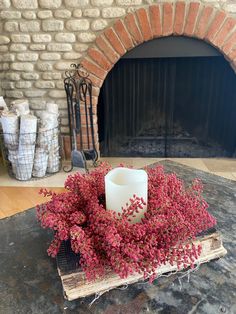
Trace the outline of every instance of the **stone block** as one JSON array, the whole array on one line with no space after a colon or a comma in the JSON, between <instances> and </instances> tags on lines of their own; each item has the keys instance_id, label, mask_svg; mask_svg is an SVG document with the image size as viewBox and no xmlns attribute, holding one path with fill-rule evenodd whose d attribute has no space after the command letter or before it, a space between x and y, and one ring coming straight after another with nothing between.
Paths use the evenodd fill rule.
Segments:
<instances>
[{"instance_id":1,"label":"stone block","mask_svg":"<svg viewBox=\"0 0 236 314\"><path fill-rule=\"evenodd\" d=\"M19 26L18 22L14 21L10 22L6 22L4 25L4 30L8 32L15 32L19 31Z\"/></svg>"},{"instance_id":2,"label":"stone block","mask_svg":"<svg viewBox=\"0 0 236 314\"><path fill-rule=\"evenodd\" d=\"M71 44L67 43L50 43L49 45L48 43L47 50L50 51L68 51L72 50L72 48Z\"/></svg>"},{"instance_id":3,"label":"stone block","mask_svg":"<svg viewBox=\"0 0 236 314\"><path fill-rule=\"evenodd\" d=\"M224 7L225 11L232 13L236 13L236 4L234 3L231 4L229 3L225 4Z\"/></svg>"},{"instance_id":4,"label":"stone block","mask_svg":"<svg viewBox=\"0 0 236 314\"><path fill-rule=\"evenodd\" d=\"M28 90L24 91L25 98L26 97L33 98L42 97L44 96L46 92L42 90Z\"/></svg>"},{"instance_id":5,"label":"stone block","mask_svg":"<svg viewBox=\"0 0 236 314\"><path fill-rule=\"evenodd\" d=\"M100 14L100 10L97 8L87 8L89 9L84 9L83 14L83 16L88 17L98 17Z\"/></svg>"},{"instance_id":6,"label":"stone block","mask_svg":"<svg viewBox=\"0 0 236 314\"><path fill-rule=\"evenodd\" d=\"M40 23L37 21L28 21L24 22L20 22L20 31L25 32L39 32L40 30Z\"/></svg>"},{"instance_id":7,"label":"stone block","mask_svg":"<svg viewBox=\"0 0 236 314\"><path fill-rule=\"evenodd\" d=\"M13 72L7 72L9 73L5 73L5 79L7 80L11 80L16 81L20 80L20 74Z\"/></svg>"},{"instance_id":8,"label":"stone block","mask_svg":"<svg viewBox=\"0 0 236 314\"><path fill-rule=\"evenodd\" d=\"M0 45L4 45L9 43L10 41L10 39L6 36L0 35Z\"/></svg>"},{"instance_id":9,"label":"stone block","mask_svg":"<svg viewBox=\"0 0 236 314\"><path fill-rule=\"evenodd\" d=\"M52 98L65 98L66 96L66 95L65 91L61 90L52 90L49 92L49 96Z\"/></svg>"},{"instance_id":10,"label":"stone block","mask_svg":"<svg viewBox=\"0 0 236 314\"><path fill-rule=\"evenodd\" d=\"M34 72L35 73L22 73L21 75L23 79L28 80L37 80L39 78L39 74Z\"/></svg>"},{"instance_id":11,"label":"stone block","mask_svg":"<svg viewBox=\"0 0 236 314\"><path fill-rule=\"evenodd\" d=\"M73 10L73 16L78 18L81 17L82 17L82 10L80 9L77 9Z\"/></svg>"},{"instance_id":12,"label":"stone block","mask_svg":"<svg viewBox=\"0 0 236 314\"><path fill-rule=\"evenodd\" d=\"M51 42L51 35L49 34L33 34L32 37L33 42L38 43L44 43Z\"/></svg>"},{"instance_id":13,"label":"stone block","mask_svg":"<svg viewBox=\"0 0 236 314\"><path fill-rule=\"evenodd\" d=\"M37 53L33 53L26 52L22 53L18 53L17 56L17 60L22 61L37 61L39 56L38 55Z\"/></svg>"},{"instance_id":14,"label":"stone block","mask_svg":"<svg viewBox=\"0 0 236 314\"><path fill-rule=\"evenodd\" d=\"M61 73L57 72L46 72L42 74L42 78L45 80L56 80L61 79Z\"/></svg>"},{"instance_id":15,"label":"stone block","mask_svg":"<svg viewBox=\"0 0 236 314\"><path fill-rule=\"evenodd\" d=\"M11 5L10 0L0 0L0 9L6 9L10 7Z\"/></svg>"},{"instance_id":16,"label":"stone block","mask_svg":"<svg viewBox=\"0 0 236 314\"><path fill-rule=\"evenodd\" d=\"M32 44L31 46L30 44L30 49L34 51L41 51L46 49L46 46L43 44Z\"/></svg>"},{"instance_id":17,"label":"stone block","mask_svg":"<svg viewBox=\"0 0 236 314\"><path fill-rule=\"evenodd\" d=\"M77 19L73 20L70 20L66 22L66 28L70 31L77 31L88 30L89 28L89 21L86 19Z\"/></svg>"},{"instance_id":18,"label":"stone block","mask_svg":"<svg viewBox=\"0 0 236 314\"><path fill-rule=\"evenodd\" d=\"M61 57L62 56L58 53L50 53L44 52L46 53L41 53L40 55L40 59L43 60L59 60Z\"/></svg>"},{"instance_id":19,"label":"stone block","mask_svg":"<svg viewBox=\"0 0 236 314\"><path fill-rule=\"evenodd\" d=\"M26 11L22 12L23 19L24 18L30 20L36 19L36 13L33 11Z\"/></svg>"},{"instance_id":20,"label":"stone block","mask_svg":"<svg viewBox=\"0 0 236 314\"><path fill-rule=\"evenodd\" d=\"M58 63L54 64L55 69L59 70L63 70L64 71L70 69L71 63L72 62L66 62L62 61L60 62L56 62Z\"/></svg>"},{"instance_id":21,"label":"stone block","mask_svg":"<svg viewBox=\"0 0 236 314\"><path fill-rule=\"evenodd\" d=\"M56 88L63 90L64 90L64 82L62 81L57 81L56 84Z\"/></svg>"},{"instance_id":22,"label":"stone block","mask_svg":"<svg viewBox=\"0 0 236 314\"><path fill-rule=\"evenodd\" d=\"M62 2L61 0L39 0L39 6L42 8L52 9L56 9L60 7Z\"/></svg>"},{"instance_id":23,"label":"stone block","mask_svg":"<svg viewBox=\"0 0 236 314\"><path fill-rule=\"evenodd\" d=\"M102 11L102 17L105 18L113 18L120 17L124 15L125 15L126 11L124 8L118 7L110 7L106 8L103 8Z\"/></svg>"},{"instance_id":24,"label":"stone block","mask_svg":"<svg viewBox=\"0 0 236 314\"><path fill-rule=\"evenodd\" d=\"M3 81L1 85L1 86L3 89L7 89L10 90L15 89L15 83L10 81Z\"/></svg>"},{"instance_id":25,"label":"stone block","mask_svg":"<svg viewBox=\"0 0 236 314\"><path fill-rule=\"evenodd\" d=\"M36 0L12 0L12 4L15 8L20 9L34 9L38 8L38 1Z\"/></svg>"},{"instance_id":26,"label":"stone block","mask_svg":"<svg viewBox=\"0 0 236 314\"><path fill-rule=\"evenodd\" d=\"M30 35L26 34L12 34L11 37L11 41L14 43L29 43L30 41Z\"/></svg>"},{"instance_id":27,"label":"stone block","mask_svg":"<svg viewBox=\"0 0 236 314\"><path fill-rule=\"evenodd\" d=\"M79 42L80 40L83 43L88 43L92 42L96 39L96 35L94 33L90 32L83 32L79 34L78 35Z\"/></svg>"},{"instance_id":28,"label":"stone block","mask_svg":"<svg viewBox=\"0 0 236 314\"><path fill-rule=\"evenodd\" d=\"M74 45L73 46L74 50L79 52L83 52L87 50L88 49L88 45L87 44L79 43Z\"/></svg>"},{"instance_id":29,"label":"stone block","mask_svg":"<svg viewBox=\"0 0 236 314\"><path fill-rule=\"evenodd\" d=\"M98 20L94 20L91 24L91 29L95 31L99 31L107 27L108 23L107 20L103 19L96 19Z\"/></svg>"},{"instance_id":30,"label":"stone block","mask_svg":"<svg viewBox=\"0 0 236 314\"><path fill-rule=\"evenodd\" d=\"M38 62L37 64L37 68L38 70L44 72L53 70L52 69L52 65L51 63L43 62Z\"/></svg>"},{"instance_id":31,"label":"stone block","mask_svg":"<svg viewBox=\"0 0 236 314\"><path fill-rule=\"evenodd\" d=\"M0 57L0 62L13 62L15 59L15 55L10 53L4 53L6 54L1 54Z\"/></svg>"},{"instance_id":32,"label":"stone block","mask_svg":"<svg viewBox=\"0 0 236 314\"><path fill-rule=\"evenodd\" d=\"M75 42L76 38L74 34L72 33L58 33L55 35L55 39L57 42L66 43L70 43Z\"/></svg>"},{"instance_id":33,"label":"stone block","mask_svg":"<svg viewBox=\"0 0 236 314\"><path fill-rule=\"evenodd\" d=\"M25 51L27 49L26 45L20 44L12 44L10 47L10 51L14 51L18 52Z\"/></svg>"},{"instance_id":34,"label":"stone block","mask_svg":"<svg viewBox=\"0 0 236 314\"><path fill-rule=\"evenodd\" d=\"M64 25L63 21L59 20L52 20L48 19L50 20L44 20L42 23L42 27L43 31L48 31L46 32L51 31L59 31L63 30L64 26Z\"/></svg>"},{"instance_id":35,"label":"stone block","mask_svg":"<svg viewBox=\"0 0 236 314\"><path fill-rule=\"evenodd\" d=\"M89 4L89 0L65 0L65 4L67 8L68 7L74 8L87 6Z\"/></svg>"},{"instance_id":36,"label":"stone block","mask_svg":"<svg viewBox=\"0 0 236 314\"><path fill-rule=\"evenodd\" d=\"M6 91L6 96L10 98L16 98L18 99L23 98L23 93L22 91L14 90L9 90L11 91Z\"/></svg>"},{"instance_id":37,"label":"stone block","mask_svg":"<svg viewBox=\"0 0 236 314\"><path fill-rule=\"evenodd\" d=\"M11 69L17 71L23 71L28 72L33 71L33 64L31 63L24 62L26 63L21 62L23 63L12 63L11 65Z\"/></svg>"},{"instance_id":38,"label":"stone block","mask_svg":"<svg viewBox=\"0 0 236 314\"><path fill-rule=\"evenodd\" d=\"M112 5L113 1L114 0L91 0L92 5L95 6L101 7L102 6L108 6Z\"/></svg>"},{"instance_id":39,"label":"stone block","mask_svg":"<svg viewBox=\"0 0 236 314\"><path fill-rule=\"evenodd\" d=\"M67 52L63 54L63 58L65 59L72 60L76 60L80 58L81 58L82 55L80 53L72 52Z\"/></svg>"},{"instance_id":40,"label":"stone block","mask_svg":"<svg viewBox=\"0 0 236 314\"><path fill-rule=\"evenodd\" d=\"M21 18L21 12L17 11L1 11L0 14L0 18L3 19L17 19Z\"/></svg>"},{"instance_id":41,"label":"stone block","mask_svg":"<svg viewBox=\"0 0 236 314\"><path fill-rule=\"evenodd\" d=\"M54 13L54 17L57 18L64 18L62 19L70 18L72 13L71 12L71 11L64 9L62 10L56 10Z\"/></svg>"},{"instance_id":42,"label":"stone block","mask_svg":"<svg viewBox=\"0 0 236 314\"><path fill-rule=\"evenodd\" d=\"M1 63L0 66L0 71L6 71L10 69L10 67L9 63Z\"/></svg>"},{"instance_id":43,"label":"stone block","mask_svg":"<svg viewBox=\"0 0 236 314\"><path fill-rule=\"evenodd\" d=\"M27 81L20 81L16 83L16 88L22 89L26 89L31 88L32 84L31 82Z\"/></svg>"},{"instance_id":44,"label":"stone block","mask_svg":"<svg viewBox=\"0 0 236 314\"><path fill-rule=\"evenodd\" d=\"M4 52L8 51L8 46L6 45L1 45L0 43L0 52Z\"/></svg>"},{"instance_id":45,"label":"stone block","mask_svg":"<svg viewBox=\"0 0 236 314\"><path fill-rule=\"evenodd\" d=\"M39 11L37 14L38 18L43 19L48 19L52 17L53 16L52 11L48 10L42 10L44 11Z\"/></svg>"},{"instance_id":46,"label":"stone block","mask_svg":"<svg viewBox=\"0 0 236 314\"><path fill-rule=\"evenodd\" d=\"M116 0L117 5L124 6L134 6L138 5L137 6L142 4L142 0Z\"/></svg>"},{"instance_id":47,"label":"stone block","mask_svg":"<svg viewBox=\"0 0 236 314\"><path fill-rule=\"evenodd\" d=\"M43 88L50 89L55 87L55 83L52 81L47 81L43 80L43 81L40 80L36 82L35 85L36 88L45 89Z\"/></svg>"}]
</instances>

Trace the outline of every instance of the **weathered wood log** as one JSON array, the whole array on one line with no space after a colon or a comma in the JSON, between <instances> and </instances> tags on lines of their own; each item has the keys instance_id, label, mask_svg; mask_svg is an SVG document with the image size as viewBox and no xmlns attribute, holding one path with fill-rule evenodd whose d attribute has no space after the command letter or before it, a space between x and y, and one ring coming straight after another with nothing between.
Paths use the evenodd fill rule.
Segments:
<instances>
[{"instance_id":1,"label":"weathered wood log","mask_svg":"<svg viewBox=\"0 0 236 314\"><path fill-rule=\"evenodd\" d=\"M10 149L18 147L18 143L19 133L18 134L19 128L19 120L17 115L11 112L5 111L2 113L1 120L2 128L3 130L4 142L7 148Z\"/></svg>"},{"instance_id":2,"label":"weathered wood log","mask_svg":"<svg viewBox=\"0 0 236 314\"><path fill-rule=\"evenodd\" d=\"M32 175L35 177L44 177L46 173L48 161L48 149L45 147L37 147L35 151L35 155L34 159L33 170Z\"/></svg>"},{"instance_id":3,"label":"weathered wood log","mask_svg":"<svg viewBox=\"0 0 236 314\"><path fill-rule=\"evenodd\" d=\"M9 111L6 103L3 97L4 96L0 96L0 116L1 118L1 114L4 110L5 112Z\"/></svg>"},{"instance_id":4,"label":"weathered wood log","mask_svg":"<svg viewBox=\"0 0 236 314\"><path fill-rule=\"evenodd\" d=\"M59 171L60 167L60 163L59 142L59 138L58 117L58 105L54 103L50 103L46 104L46 111L42 115L41 120L42 118L42 126L50 131L50 142L48 154L48 158L47 171L49 173L54 173Z\"/></svg>"},{"instance_id":5,"label":"weathered wood log","mask_svg":"<svg viewBox=\"0 0 236 314\"><path fill-rule=\"evenodd\" d=\"M56 154L54 153L57 148L59 152L58 133L58 106L55 104L46 104L46 110L41 113L40 127L38 133L37 144L35 154L34 164L33 171L33 177L43 177L47 172L51 173L59 171L59 162ZM53 171L52 165L58 165L58 170ZM55 134L57 135L55 140Z\"/></svg>"},{"instance_id":6,"label":"weathered wood log","mask_svg":"<svg viewBox=\"0 0 236 314\"><path fill-rule=\"evenodd\" d=\"M35 149L37 130L37 119L35 116L31 115L27 114L29 115L22 115L20 118L20 133L19 138L18 157L16 165L16 178L19 180L28 180L31 178L32 174L33 165Z\"/></svg>"},{"instance_id":7,"label":"weathered wood log","mask_svg":"<svg viewBox=\"0 0 236 314\"><path fill-rule=\"evenodd\" d=\"M13 112L19 116L23 115L27 115L30 114L29 103L27 99L24 99L20 100L16 100L12 102L11 103L11 107Z\"/></svg>"},{"instance_id":8,"label":"weathered wood log","mask_svg":"<svg viewBox=\"0 0 236 314\"><path fill-rule=\"evenodd\" d=\"M60 267L60 263L58 263L58 272L61 278L65 299L72 300L88 296L97 293L101 294L112 289L120 286L134 283L143 280L143 276L141 274L137 274L129 276L128 278L122 279L116 274L110 271L108 271L104 278L97 280L93 282L88 282L85 278L84 273L78 268L73 271L65 271ZM221 236L219 232L213 232L211 234L197 238L195 241L190 242L196 245L200 244L202 246L202 250L201 254L194 264L198 265L209 261L224 256L227 252L223 246ZM159 276L166 273L178 271L177 265L175 263L173 266L169 264L165 264L160 266L157 270L158 277ZM59 258L63 259L61 265L68 262L68 256L66 251Z\"/></svg>"},{"instance_id":9,"label":"weathered wood log","mask_svg":"<svg viewBox=\"0 0 236 314\"><path fill-rule=\"evenodd\" d=\"M57 116L59 115L59 111L58 106L56 103L53 103L49 102L51 103L46 103L46 111L57 115Z\"/></svg>"}]
</instances>

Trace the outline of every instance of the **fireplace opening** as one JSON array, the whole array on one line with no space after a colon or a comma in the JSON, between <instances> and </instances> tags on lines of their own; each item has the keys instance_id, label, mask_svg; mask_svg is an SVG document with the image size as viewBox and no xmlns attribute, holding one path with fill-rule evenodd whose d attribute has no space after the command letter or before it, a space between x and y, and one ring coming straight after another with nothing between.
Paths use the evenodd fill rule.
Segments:
<instances>
[{"instance_id":1,"label":"fireplace opening","mask_svg":"<svg viewBox=\"0 0 236 314\"><path fill-rule=\"evenodd\" d=\"M99 98L98 113L99 140L101 156L138 157L229 157L235 156L236 140L236 75L226 60L212 47L198 40L173 37L154 40L150 43L146 43L134 49L120 60L109 73L103 84Z\"/></svg>"}]
</instances>

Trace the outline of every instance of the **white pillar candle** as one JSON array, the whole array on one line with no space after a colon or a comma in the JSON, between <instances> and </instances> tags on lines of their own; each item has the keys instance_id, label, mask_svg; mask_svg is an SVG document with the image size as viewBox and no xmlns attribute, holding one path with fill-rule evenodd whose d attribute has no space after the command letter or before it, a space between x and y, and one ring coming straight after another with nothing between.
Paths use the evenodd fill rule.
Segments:
<instances>
[{"instance_id":1,"label":"white pillar candle","mask_svg":"<svg viewBox=\"0 0 236 314\"><path fill-rule=\"evenodd\" d=\"M122 207L126 207L126 203L130 204L130 199L135 195L141 198L145 201L146 205L143 205L143 209L141 209L139 213L135 213L136 217L132 218L131 216L132 223L140 222L145 213L147 209L147 193L148 179L147 174L144 170L140 170L130 169L122 167L118 167L110 171L105 177L105 187L106 205L106 209L115 211L117 214L122 212Z\"/></svg>"}]
</instances>

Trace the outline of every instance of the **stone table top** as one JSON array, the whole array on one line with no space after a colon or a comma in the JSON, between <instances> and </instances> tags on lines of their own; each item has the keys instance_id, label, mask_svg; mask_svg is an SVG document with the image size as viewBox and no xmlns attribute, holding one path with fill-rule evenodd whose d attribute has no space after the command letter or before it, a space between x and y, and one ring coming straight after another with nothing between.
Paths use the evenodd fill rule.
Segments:
<instances>
[{"instance_id":1,"label":"stone table top","mask_svg":"<svg viewBox=\"0 0 236 314\"><path fill-rule=\"evenodd\" d=\"M210 206L209 210L216 218L218 222L218 230L222 232L224 247L229 251L225 257L202 265L188 276L187 272L174 274L156 279L153 284L139 282L129 286L112 290L104 294L98 299L94 301L94 296L69 302L64 299L60 280L56 267L56 261L48 257L46 251L52 236L50 232L41 228L36 220L35 209L31 209L15 216L0 220L0 235L1 239L0 252L0 262L1 266L0 279L0 314L25 314L32 313L38 314L83 313L89 314L94 313L117 314L170 313L197 313L201 314L236 313L236 182L169 161L164 161L159 164L163 164L167 172L176 172L186 183L190 183L195 176L201 179L204 185L204 195Z\"/></svg>"}]
</instances>

